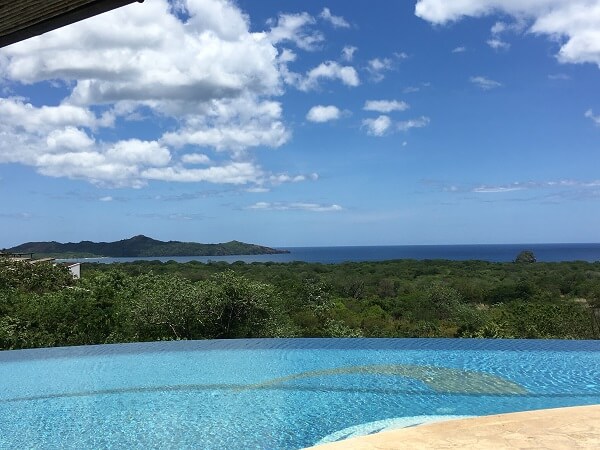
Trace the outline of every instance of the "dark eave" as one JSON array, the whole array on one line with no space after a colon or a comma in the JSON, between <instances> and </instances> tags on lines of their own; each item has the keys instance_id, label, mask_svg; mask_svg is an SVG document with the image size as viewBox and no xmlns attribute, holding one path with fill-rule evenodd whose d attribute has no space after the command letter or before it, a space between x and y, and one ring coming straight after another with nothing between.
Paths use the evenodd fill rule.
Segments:
<instances>
[{"instance_id":1,"label":"dark eave","mask_svg":"<svg viewBox=\"0 0 600 450\"><path fill-rule=\"evenodd\" d=\"M88 18L135 2L143 2L143 0L0 0L0 48Z\"/></svg>"}]
</instances>

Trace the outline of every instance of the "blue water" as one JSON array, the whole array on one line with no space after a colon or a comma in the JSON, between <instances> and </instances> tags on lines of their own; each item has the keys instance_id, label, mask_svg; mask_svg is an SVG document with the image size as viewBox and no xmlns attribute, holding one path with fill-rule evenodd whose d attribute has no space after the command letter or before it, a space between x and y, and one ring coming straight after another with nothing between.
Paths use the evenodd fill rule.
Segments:
<instances>
[{"instance_id":1,"label":"blue water","mask_svg":"<svg viewBox=\"0 0 600 450\"><path fill-rule=\"evenodd\" d=\"M327 437L343 434L347 428L371 430L373 422L387 423L400 420L409 423L422 417L478 415L600 403L600 341L409 339L270 339L262 340L193 341L128 344L0 352L0 448L72 448L119 448L296 449L314 444Z\"/></svg>"},{"instance_id":2,"label":"blue water","mask_svg":"<svg viewBox=\"0 0 600 450\"><path fill-rule=\"evenodd\" d=\"M445 245L385 246L314 247L296 247L280 248L291 252L286 254L266 255L258 255L194 257L159 257L137 258L95 258L61 261L78 261L107 263L122 262L129 262L141 260L157 260L165 262L171 260L178 262L201 261L201 262L220 261L231 263L241 261L248 263L257 262L289 262L296 261L326 263L332 263L370 261L379 261L399 259L415 259L480 260L492 262L512 262L521 250L532 250L539 262L582 261L593 262L600 261L600 244L504 244L502 245Z\"/></svg>"}]
</instances>

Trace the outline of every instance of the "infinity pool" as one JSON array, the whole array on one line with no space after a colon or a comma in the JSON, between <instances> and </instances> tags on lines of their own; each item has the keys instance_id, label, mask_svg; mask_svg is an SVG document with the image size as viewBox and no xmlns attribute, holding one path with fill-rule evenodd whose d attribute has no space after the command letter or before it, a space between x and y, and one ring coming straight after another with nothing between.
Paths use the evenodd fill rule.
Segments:
<instances>
[{"instance_id":1,"label":"infinity pool","mask_svg":"<svg viewBox=\"0 0 600 450\"><path fill-rule=\"evenodd\" d=\"M600 403L600 341L472 340L438 339L266 339L250 340L187 341L95 346L0 352L0 448L124 448L293 449L395 427L459 416L483 415L546 408Z\"/></svg>"}]
</instances>

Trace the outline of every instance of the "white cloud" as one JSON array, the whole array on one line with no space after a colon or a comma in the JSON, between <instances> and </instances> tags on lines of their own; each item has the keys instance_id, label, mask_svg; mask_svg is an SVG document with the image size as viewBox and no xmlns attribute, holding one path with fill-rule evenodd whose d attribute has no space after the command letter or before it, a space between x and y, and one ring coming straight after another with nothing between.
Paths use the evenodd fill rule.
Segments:
<instances>
[{"instance_id":1,"label":"white cloud","mask_svg":"<svg viewBox=\"0 0 600 450\"><path fill-rule=\"evenodd\" d=\"M251 147L263 146L278 147L284 144L290 137L290 133L286 128L281 119L282 112L281 103L272 101L259 101L250 96L233 99L215 100L209 105L204 108L203 114L192 114L186 115L183 121L183 126L176 131L165 133L162 138L163 143L176 147L181 147L185 145L193 145L203 147L212 147L218 151L230 151L239 152Z\"/></svg>"},{"instance_id":2,"label":"white cloud","mask_svg":"<svg viewBox=\"0 0 600 450\"><path fill-rule=\"evenodd\" d=\"M367 111L374 111L384 113L388 113L394 111L403 111L409 108L409 106L406 102L394 100L370 100L365 102L363 109Z\"/></svg>"},{"instance_id":3,"label":"white cloud","mask_svg":"<svg viewBox=\"0 0 600 450\"><path fill-rule=\"evenodd\" d=\"M98 200L102 202L109 202L113 201L113 197L111 196L103 196L105 197L100 197Z\"/></svg>"},{"instance_id":4,"label":"white cloud","mask_svg":"<svg viewBox=\"0 0 600 450\"><path fill-rule=\"evenodd\" d=\"M60 105L56 107L36 107L24 103L21 99L9 98L0 100L0 163L19 163L35 167L41 173L48 176L84 179L99 185L130 186L138 187L144 184L144 180L140 179L140 170L150 166L163 166L169 163L171 159L170 150L155 141L143 141L136 139L123 140L114 142L104 142L93 139L90 134L98 122L93 114L77 107L73 108Z\"/></svg>"},{"instance_id":5,"label":"white cloud","mask_svg":"<svg viewBox=\"0 0 600 450\"><path fill-rule=\"evenodd\" d=\"M186 154L181 157L181 161L184 163L189 164L210 164L211 162L210 158L207 155L199 153L192 153L190 154Z\"/></svg>"},{"instance_id":6,"label":"white cloud","mask_svg":"<svg viewBox=\"0 0 600 450\"><path fill-rule=\"evenodd\" d=\"M400 122L397 124L397 128L401 131L407 131L413 128L421 128L425 127L430 124L430 119L425 116L421 116L421 117L414 119L409 120Z\"/></svg>"},{"instance_id":7,"label":"white cloud","mask_svg":"<svg viewBox=\"0 0 600 450\"><path fill-rule=\"evenodd\" d=\"M137 139L131 139L114 143L105 153L108 160L131 165L166 166L170 161L171 157L170 151L155 141L141 141Z\"/></svg>"},{"instance_id":8,"label":"white cloud","mask_svg":"<svg viewBox=\"0 0 600 450\"><path fill-rule=\"evenodd\" d=\"M457 47L456 47L450 52L455 53L462 53L467 51L465 50L467 50L465 46L459 46Z\"/></svg>"},{"instance_id":9,"label":"white cloud","mask_svg":"<svg viewBox=\"0 0 600 450\"><path fill-rule=\"evenodd\" d=\"M502 22L497 22L492 26L491 30L490 30L493 35L495 35L503 33L506 29L506 23Z\"/></svg>"},{"instance_id":10,"label":"white cloud","mask_svg":"<svg viewBox=\"0 0 600 450\"><path fill-rule=\"evenodd\" d=\"M246 189L246 192L255 193L263 193L268 192L271 190L268 188L259 186L255 186Z\"/></svg>"},{"instance_id":11,"label":"white cloud","mask_svg":"<svg viewBox=\"0 0 600 450\"><path fill-rule=\"evenodd\" d=\"M369 72L373 81L378 82L384 79L384 72L392 70L393 66L393 61L389 58L375 58L368 61L367 71Z\"/></svg>"},{"instance_id":12,"label":"white cloud","mask_svg":"<svg viewBox=\"0 0 600 450\"><path fill-rule=\"evenodd\" d=\"M319 15L320 18L332 24L334 28L349 28L350 24L341 16L337 16L333 15L329 9L325 7Z\"/></svg>"},{"instance_id":13,"label":"white cloud","mask_svg":"<svg viewBox=\"0 0 600 450\"><path fill-rule=\"evenodd\" d=\"M497 37L505 33L510 32L517 33L521 33L526 30L527 26L526 22L522 16L516 17L514 22L506 22L498 21L491 27L490 31L493 37Z\"/></svg>"},{"instance_id":14,"label":"white cloud","mask_svg":"<svg viewBox=\"0 0 600 450\"><path fill-rule=\"evenodd\" d=\"M479 186L472 189L472 192L477 193L498 193L518 191L524 189L522 186L515 185L509 186L487 186Z\"/></svg>"},{"instance_id":15,"label":"white cloud","mask_svg":"<svg viewBox=\"0 0 600 450\"><path fill-rule=\"evenodd\" d=\"M600 126L600 115L594 115L593 111L592 109L588 109L585 113L584 115L585 117L590 119L598 126Z\"/></svg>"},{"instance_id":16,"label":"white cloud","mask_svg":"<svg viewBox=\"0 0 600 450\"><path fill-rule=\"evenodd\" d=\"M355 87L359 85L360 81L356 70L351 66L343 66L333 61L326 61L309 71L304 78L299 81L298 86L300 90L306 91L318 88L320 80L340 80L345 86Z\"/></svg>"},{"instance_id":17,"label":"white cloud","mask_svg":"<svg viewBox=\"0 0 600 450\"><path fill-rule=\"evenodd\" d=\"M150 168L145 170L141 175L146 179L165 181L190 182L205 182L227 184L238 184L257 183L262 178L263 174L261 168L249 162L231 162L222 166L217 166L201 169L193 169L177 166L161 168Z\"/></svg>"},{"instance_id":18,"label":"white cloud","mask_svg":"<svg viewBox=\"0 0 600 450\"><path fill-rule=\"evenodd\" d=\"M341 111L335 106L330 105L328 106L318 105L311 108L307 114L306 119L312 122L322 123L325 122L339 119L341 116Z\"/></svg>"},{"instance_id":19,"label":"white cloud","mask_svg":"<svg viewBox=\"0 0 600 450\"><path fill-rule=\"evenodd\" d=\"M413 128L423 128L430 124L430 119L425 116L405 121L401 121L394 124L388 115L381 115L375 119L364 119L362 124L367 130L367 134L374 136L382 136L390 132L401 131L406 132Z\"/></svg>"},{"instance_id":20,"label":"white cloud","mask_svg":"<svg viewBox=\"0 0 600 450\"><path fill-rule=\"evenodd\" d=\"M83 151L88 149L94 145L94 140L84 131L73 126L66 126L63 128L57 128L48 133L46 140L48 151L52 152L64 150L77 151Z\"/></svg>"},{"instance_id":21,"label":"white cloud","mask_svg":"<svg viewBox=\"0 0 600 450\"><path fill-rule=\"evenodd\" d=\"M254 182L266 175L245 156L246 149L265 146L279 147L292 136L283 122L281 104L273 99L283 93L282 65L293 60L293 52L275 48L274 43L290 41L305 49L318 45L320 33L308 30L314 19L306 15L280 16L277 24L266 32L249 32L249 18L230 0L177 1L178 17L167 0L154 0L143 5L133 4L10 46L0 49L0 77L12 83L31 84L50 81L63 98L58 104L35 106L20 98L0 98L0 161L29 165L48 176L83 179L99 185L141 187L149 180L198 181L226 183ZM135 139L109 141L104 137L120 135L120 118L127 120L135 117L141 120L153 120L158 117L172 119L174 125L161 138L147 141ZM210 149L232 152L232 160L207 168L186 168L185 164L213 164L205 152ZM351 69L340 68L337 78L352 83ZM186 155L174 159L170 148L185 147ZM317 71L311 83L328 76ZM109 134L102 131L106 127L114 127Z\"/></svg>"},{"instance_id":22,"label":"white cloud","mask_svg":"<svg viewBox=\"0 0 600 450\"><path fill-rule=\"evenodd\" d=\"M270 187L277 186L287 183L298 183L308 181L317 181L320 176L316 173L291 175L286 173L272 174L268 174L262 173L258 178L255 184L245 189L246 192L257 193L270 192Z\"/></svg>"},{"instance_id":23,"label":"white cloud","mask_svg":"<svg viewBox=\"0 0 600 450\"><path fill-rule=\"evenodd\" d=\"M279 185L285 183L296 183L305 181L309 180L316 181L319 177L317 173L313 173L306 175L294 175L284 174L271 175L268 179L271 185Z\"/></svg>"},{"instance_id":24,"label":"white cloud","mask_svg":"<svg viewBox=\"0 0 600 450\"><path fill-rule=\"evenodd\" d=\"M375 119L364 119L362 123L365 128L366 128L369 135L378 136L382 136L388 131L392 124L391 119L385 115L381 115Z\"/></svg>"},{"instance_id":25,"label":"white cloud","mask_svg":"<svg viewBox=\"0 0 600 450\"><path fill-rule=\"evenodd\" d=\"M510 44L497 38L491 38L486 41L488 45L492 48L496 50L507 50L510 48Z\"/></svg>"},{"instance_id":26,"label":"white cloud","mask_svg":"<svg viewBox=\"0 0 600 450\"><path fill-rule=\"evenodd\" d=\"M324 40L324 36L319 31L311 30L310 27L316 23L315 19L308 13L305 12L297 14L280 14L276 22L276 25L272 27L268 35L268 39L275 44L283 42L292 42L299 48L308 51L313 51L318 49ZM269 23L274 23L272 19Z\"/></svg>"},{"instance_id":27,"label":"white cloud","mask_svg":"<svg viewBox=\"0 0 600 450\"><path fill-rule=\"evenodd\" d=\"M345 61L349 62L353 60L354 54L358 49L354 46L345 46L342 50L342 60Z\"/></svg>"},{"instance_id":28,"label":"white cloud","mask_svg":"<svg viewBox=\"0 0 600 450\"><path fill-rule=\"evenodd\" d=\"M482 76L474 76L470 77L469 81L478 87L483 90L489 90L503 86L502 83Z\"/></svg>"},{"instance_id":29,"label":"white cloud","mask_svg":"<svg viewBox=\"0 0 600 450\"><path fill-rule=\"evenodd\" d=\"M600 185L600 180L594 180L590 181L567 179L559 179L561 180L539 181L519 181L503 184L482 184L475 186L458 186L456 185L442 186L442 190L446 192L459 193L466 193L464 192L487 194L521 191L546 190L581 191L587 191L591 190L595 191Z\"/></svg>"},{"instance_id":30,"label":"white cloud","mask_svg":"<svg viewBox=\"0 0 600 450\"><path fill-rule=\"evenodd\" d=\"M31 103L27 103L22 99L13 97L11 98L0 98L0 114L2 124L6 127L17 127L28 133L33 132L49 132L58 128L68 126L78 126L90 128L95 128L101 125L110 125L108 124L103 124L101 119L97 118L94 113L83 107L66 104L61 104L57 106L48 106L34 107Z\"/></svg>"},{"instance_id":31,"label":"white cloud","mask_svg":"<svg viewBox=\"0 0 600 450\"><path fill-rule=\"evenodd\" d=\"M436 0L418 0L415 9L415 15L435 24L443 24L460 20L464 17L479 17L499 13L507 14L515 18L515 27L527 28L527 32L546 35L562 44L557 56L561 63L594 63L600 66L600 2L593 0L466 0L458 1ZM493 26L492 32L497 34L506 30L506 23Z\"/></svg>"},{"instance_id":32,"label":"white cloud","mask_svg":"<svg viewBox=\"0 0 600 450\"><path fill-rule=\"evenodd\" d=\"M293 210L317 212L334 212L344 210L341 206L336 204L326 205L315 203L293 202L259 202L247 207L247 209L260 210L271 210L280 211Z\"/></svg>"},{"instance_id":33,"label":"white cloud","mask_svg":"<svg viewBox=\"0 0 600 450\"><path fill-rule=\"evenodd\" d=\"M279 89L278 74L275 64L276 50L264 35L249 33L245 16L228 1L209 0L202 2L186 1L190 18L185 25L169 12L169 4L164 0L156 0L143 5L131 5L5 48L0 52L9 59L3 74L11 79L26 83L49 80L77 81L69 100L76 105L102 104L129 101L168 111L181 108L181 104L200 103L218 98L235 96L246 90L270 95ZM247 83L251 76L254 82Z\"/></svg>"},{"instance_id":34,"label":"white cloud","mask_svg":"<svg viewBox=\"0 0 600 450\"><path fill-rule=\"evenodd\" d=\"M405 93L413 93L418 92L422 89L420 87L416 86L409 86L405 88L404 88L402 92Z\"/></svg>"},{"instance_id":35,"label":"white cloud","mask_svg":"<svg viewBox=\"0 0 600 450\"><path fill-rule=\"evenodd\" d=\"M76 179L84 179L101 186L130 187L142 187L146 182L139 177L140 165L131 164L121 161L113 161L104 154L98 151L87 151L85 152L68 152L57 154L41 154L36 158L35 165L41 174L54 177L66 177Z\"/></svg>"}]
</instances>

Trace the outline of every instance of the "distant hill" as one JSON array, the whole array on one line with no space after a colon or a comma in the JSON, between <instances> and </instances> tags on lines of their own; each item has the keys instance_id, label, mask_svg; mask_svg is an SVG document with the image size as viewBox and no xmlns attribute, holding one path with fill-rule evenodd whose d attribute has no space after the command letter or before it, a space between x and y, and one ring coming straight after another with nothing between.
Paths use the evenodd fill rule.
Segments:
<instances>
[{"instance_id":1,"label":"distant hill","mask_svg":"<svg viewBox=\"0 0 600 450\"><path fill-rule=\"evenodd\" d=\"M84 241L77 243L41 242L33 242L25 243L7 250L13 253L33 253L39 255L49 255L58 257L139 257L190 256L216 256L270 254L289 253L288 251L275 249L263 246L236 241L214 244L206 244L190 242L170 241L166 242L153 239L143 235L139 235L128 239L112 242L98 242Z\"/></svg>"}]
</instances>

